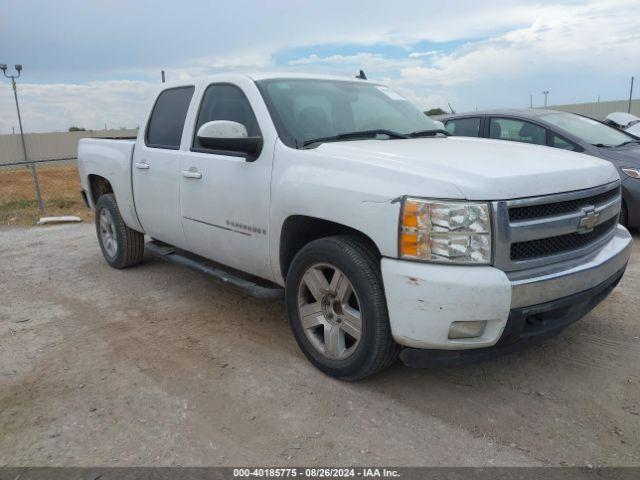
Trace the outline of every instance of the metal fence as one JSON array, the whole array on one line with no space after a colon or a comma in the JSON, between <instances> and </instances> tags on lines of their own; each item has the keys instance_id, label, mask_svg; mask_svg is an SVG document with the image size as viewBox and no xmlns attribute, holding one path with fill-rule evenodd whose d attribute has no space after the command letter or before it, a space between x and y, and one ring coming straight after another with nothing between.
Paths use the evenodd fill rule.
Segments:
<instances>
[{"instance_id":1,"label":"metal fence","mask_svg":"<svg viewBox=\"0 0 640 480\"><path fill-rule=\"evenodd\" d=\"M82 200L80 192L81 188L77 167L77 162L75 158L62 158L58 159L24 162L0 163L0 221L5 225L19 224L24 225L35 224L41 216L77 215L83 218L88 218L92 215ZM42 208L40 208L38 195L39 188Z\"/></svg>"},{"instance_id":2,"label":"metal fence","mask_svg":"<svg viewBox=\"0 0 640 480\"><path fill-rule=\"evenodd\" d=\"M87 137L100 138L134 138L137 130L114 130L71 132L33 133L24 135L24 147L20 135L0 135L0 225L5 224L34 225L41 216L75 215L88 220L92 215L80 196L81 189L76 162L78 139Z\"/></svg>"}]
</instances>

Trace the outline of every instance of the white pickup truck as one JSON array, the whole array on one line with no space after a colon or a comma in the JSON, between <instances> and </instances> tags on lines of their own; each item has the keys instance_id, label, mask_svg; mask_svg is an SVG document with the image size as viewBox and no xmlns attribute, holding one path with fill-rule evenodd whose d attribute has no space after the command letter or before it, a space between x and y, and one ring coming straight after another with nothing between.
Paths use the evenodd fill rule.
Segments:
<instances>
[{"instance_id":1,"label":"white pickup truck","mask_svg":"<svg viewBox=\"0 0 640 480\"><path fill-rule=\"evenodd\" d=\"M97 235L105 259L115 269L141 263L145 250L210 274L260 297L284 295L292 331L303 353L323 372L348 381L363 378L388 366L399 356L409 366L462 364L509 351L542 340L582 317L609 294L622 276L629 258L632 237L618 222L620 206L620 178L612 164L573 152L515 143L448 136L417 108L388 87L363 80L301 75L230 74L164 88L157 97L135 140L81 139L77 160L85 198L95 212Z\"/></svg>"}]
</instances>

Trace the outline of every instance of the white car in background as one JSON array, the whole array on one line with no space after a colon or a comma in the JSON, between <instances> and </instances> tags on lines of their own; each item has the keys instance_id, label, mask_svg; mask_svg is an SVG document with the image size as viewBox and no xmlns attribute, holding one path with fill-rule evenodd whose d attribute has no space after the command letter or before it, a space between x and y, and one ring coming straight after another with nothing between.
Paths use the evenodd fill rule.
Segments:
<instances>
[{"instance_id":1,"label":"white car in background","mask_svg":"<svg viewBox=\"0 0 640 480\"><path fill-rule=\"evenodd\" d=\"M608 115L605 120L605 123L616 128L623 130L631 135L640 136L640 118L632 114L624 112L615 112Z\"/></svg>"}]
</instances>

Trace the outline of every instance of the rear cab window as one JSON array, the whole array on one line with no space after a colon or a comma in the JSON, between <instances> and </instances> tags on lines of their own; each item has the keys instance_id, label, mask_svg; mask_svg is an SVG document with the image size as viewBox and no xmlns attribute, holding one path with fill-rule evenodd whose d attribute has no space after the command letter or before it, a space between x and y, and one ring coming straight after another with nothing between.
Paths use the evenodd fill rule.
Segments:
<instances>
[{"instance_id":1,"label":"rear cab window","mask_svg":"<svg viewBox=\"0 0 640 480\"><path fill-rule=\"evenodd\" d=\"M546 128L527 121L511 118L492 117L490 121L489 132L489 138L520 142L541 145L546 145Z\"/></svg>"},{"instance_id":2,"label":"rear cab window","mask_svg":"<svg viewBox=\"0 0 640 480\"><path fill-rule=\"evenodd\" d=\"M446 121L445 128L450 134L457 136L478 137L480 134L480 125L481 121L480 117L473 117L471 118L463 118Z\"/></svg>"},{"instance_id":3,"label":"rear cab window","mask_svg":"<svg viewBox=\"0 0 640 480\"><path fill-rule=\"evenodd\" d=\"M187 113L194 91L194 86L180 87L172 88L162 91L157 98L152 111L147 127L145 137L145 143L147 147L179 150Z\"/></svg>"}]
</instances>

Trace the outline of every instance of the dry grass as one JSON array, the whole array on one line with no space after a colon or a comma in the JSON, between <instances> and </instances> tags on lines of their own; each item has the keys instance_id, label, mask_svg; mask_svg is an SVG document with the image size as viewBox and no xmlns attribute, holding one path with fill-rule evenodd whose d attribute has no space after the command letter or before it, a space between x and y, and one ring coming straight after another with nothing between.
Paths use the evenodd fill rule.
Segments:
<instances>
[{"instance_id":1,"label":"dry grass","mask_svg":"<svg viewBox=\"0 0 640 480\"><path fill-rule=\"evenodd\" d=\"M67 164L61 165L39 165L37 169L45 210L41 213L38 208L31 170L25 167L0 168L0 225L34 225L41 216L77 215L86 220L90 220L93 214L85 205L80 194L81 188L76 164Z\"/></svg>"}]
</instances>

